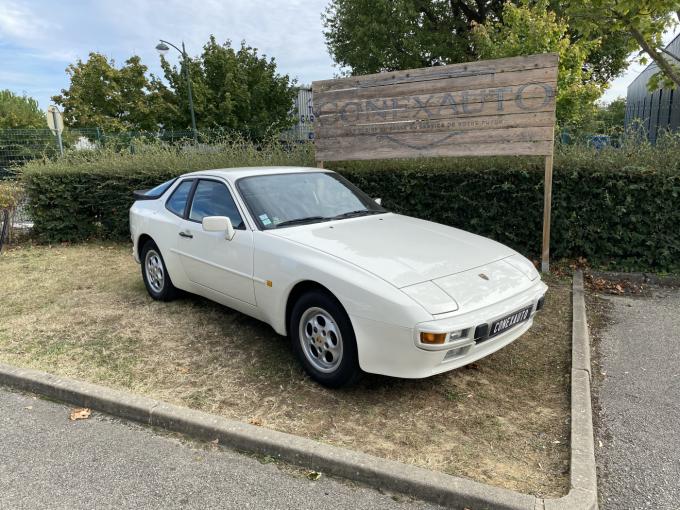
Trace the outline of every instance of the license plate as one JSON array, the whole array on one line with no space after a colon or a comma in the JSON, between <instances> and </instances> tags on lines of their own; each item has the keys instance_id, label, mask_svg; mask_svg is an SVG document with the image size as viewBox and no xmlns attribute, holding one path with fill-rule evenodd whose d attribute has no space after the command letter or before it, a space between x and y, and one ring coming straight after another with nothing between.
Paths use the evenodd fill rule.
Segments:
<instances>
[{"instance_id":1,"label":"license plate","mask_svg":"<svg viewBox=\"0 0 680 510\"><path fill-rule=\"evenodd\" d=\"M488 338L490 338L500 334L523 322L524 322L530 318L533 305L515 312L493 322L490 329Z\"/></svg>"}]
</instances>

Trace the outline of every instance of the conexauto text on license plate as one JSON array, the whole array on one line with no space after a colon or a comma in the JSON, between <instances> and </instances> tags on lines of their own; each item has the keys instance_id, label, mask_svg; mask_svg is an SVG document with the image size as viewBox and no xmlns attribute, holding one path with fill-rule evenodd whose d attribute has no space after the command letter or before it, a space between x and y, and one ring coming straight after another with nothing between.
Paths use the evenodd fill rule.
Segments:
<instances>
[{"instance_id":1,"label":"conexauto text on license plate","mask_svg":"<svg viewBox=\"0 0 680 510\"><path fill-rule=\"evenodd\" d=\"M533 306L532 305L493 322L489 331L489 338L497 335L529 319Z\"/></svg>"}]
</instances>

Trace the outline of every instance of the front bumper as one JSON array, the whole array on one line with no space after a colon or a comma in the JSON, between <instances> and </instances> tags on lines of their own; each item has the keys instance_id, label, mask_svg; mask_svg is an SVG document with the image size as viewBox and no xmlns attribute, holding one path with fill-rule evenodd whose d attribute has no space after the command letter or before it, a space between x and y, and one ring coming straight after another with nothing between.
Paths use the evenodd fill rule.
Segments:
<instances>
[{"instance_id":1,"label":"front bumper","mask_svg":"<svg viewBox=\"0 0 680 510\"><path fill-rule=\"evenodd\" d=\"M405 328L357 316L349 315L356 333L360 367L366 372L404 378L424 378L469 364L506 346L524 334L532 325L538 302L545 294L547 286L538 279L535 284L521 293L489 306L466 313L416 324L413 328ZM495 320L502 318L513 312L532 305L530 318L523 322L492 338L475 340L474 333L477 326L485 323L490 326ZM417 346L421 331L440 332L456 331L467 328L467 335L448 344L437 350L427 350Z\"/></svg>"}]
</instances>

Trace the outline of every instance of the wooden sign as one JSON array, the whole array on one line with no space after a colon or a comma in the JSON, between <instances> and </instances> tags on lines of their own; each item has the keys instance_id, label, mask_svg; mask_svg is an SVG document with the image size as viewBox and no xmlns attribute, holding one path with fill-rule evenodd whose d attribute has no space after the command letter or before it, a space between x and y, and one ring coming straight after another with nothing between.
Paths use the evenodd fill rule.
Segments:
<instances>
[{"instance_id":1,"label":"wooden sign","mask_svg":"<svg viewBox=\"0 0 680 510\"><path fill-rule=\"evenodd\" d=\"M313 82L316 158L325 161L364 159L407 158L426 156L552 155L555 117L555 97L558 59L556 54L536 55L385 73Z\"/></svg>"},{"instance_id":2,"label":"wooden sign","mask_svg":"<svg viewBox=\"0 0 680 510\"><path fill-rule=\"evenodd\" d=\"M534 55L383 73L312 82L316 158L320 167L326 161L429 157L515 155L545 155L545 176L543 250L543 271L548 269L550 226L550 213L558 59L556 54Z\"/></svg>"}]
</instances>

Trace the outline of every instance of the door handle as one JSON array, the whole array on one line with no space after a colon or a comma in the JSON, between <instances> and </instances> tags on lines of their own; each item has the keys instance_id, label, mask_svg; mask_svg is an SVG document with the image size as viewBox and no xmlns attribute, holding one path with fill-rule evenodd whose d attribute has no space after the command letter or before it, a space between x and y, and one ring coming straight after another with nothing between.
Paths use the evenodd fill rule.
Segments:
<instances>
[{"instance_id":1,"label":"door handle","mask_svg":"<svg viewBox=\"0 0 680 510\"><path fill-rule=\"evenodd\" d=\"M179 236L186 238L193 238L193 235L189 233L183 232L179 232Z\"/></svg>"}]
</instances>

